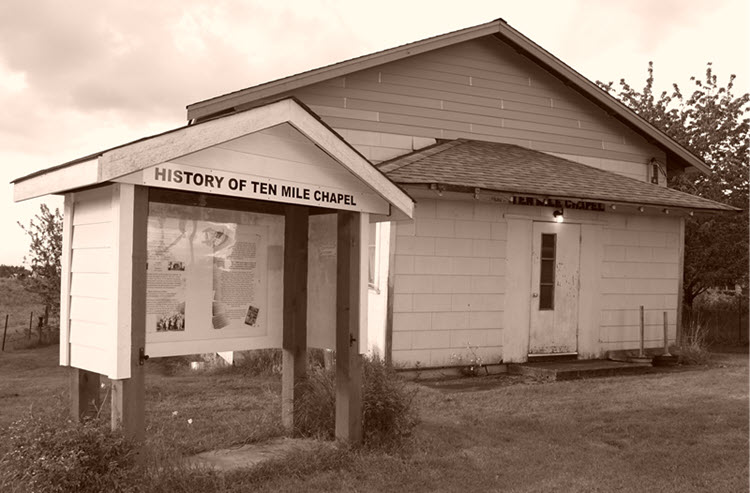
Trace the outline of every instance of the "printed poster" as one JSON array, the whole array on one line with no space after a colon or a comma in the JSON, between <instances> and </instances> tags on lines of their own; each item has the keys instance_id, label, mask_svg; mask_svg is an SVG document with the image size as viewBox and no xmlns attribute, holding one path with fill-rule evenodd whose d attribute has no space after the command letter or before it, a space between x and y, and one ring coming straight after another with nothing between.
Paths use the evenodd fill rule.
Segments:
<instances>
[{"instance_id":1,"label":"printed poster","mask_svg":"<svg viewBox=\"0 0 750 493\"><path fill-rule=\"evenodd\" d=\"M150 207L148 226L147 295L147 341L158 342L254 337L267 336L267 258L268 226L226 221L231 213L210 209L153 203Z\"/></svg>"}]
</instances>

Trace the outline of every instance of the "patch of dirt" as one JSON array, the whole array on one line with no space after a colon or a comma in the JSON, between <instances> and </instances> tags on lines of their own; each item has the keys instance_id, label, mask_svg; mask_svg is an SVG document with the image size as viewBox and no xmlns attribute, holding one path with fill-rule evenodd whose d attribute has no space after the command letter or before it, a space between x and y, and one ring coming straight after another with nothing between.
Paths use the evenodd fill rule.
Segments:
<instances>
[{"instance_id":1,"label":"patch of dirt","mask_svg":"<svg viewBox=\"0 0 750 493\"><path fill-rule=\"evenodd\" d=\"M204 467L221 470L229 470L253 467L260 463L274 459L280 459L295 451L313 451L336 446L334 443L308 439L279 438L267 442L244 445L239 447L204 452L185 459L191 466Z\"/></svg>"},{"instance_id":2,"label":"patch of dirt","mask_svg":"<svg viewBox=\"0 0 750 493\"><path fill-rule=\"evenodd\" d=\"M532 377L521 375L515 375L504 373L496 375L471 377L464 377L442 380L416 381L417 384L447 393L470 392L491 390L500 387L504 387L516 385L535 385L541 383Z\"/></svg>"}]
</instances>

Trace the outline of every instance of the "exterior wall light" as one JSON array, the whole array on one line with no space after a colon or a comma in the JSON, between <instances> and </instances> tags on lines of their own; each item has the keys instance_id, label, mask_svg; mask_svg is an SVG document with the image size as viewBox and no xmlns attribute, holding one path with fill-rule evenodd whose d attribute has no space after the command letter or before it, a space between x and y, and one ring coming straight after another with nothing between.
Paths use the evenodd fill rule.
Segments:
<instances>
[{"instance_id":1,"label":"exterior wall light","mask_svg":"<svg viewBox=\"0 0 750 493\"><path fill-rule=\"evenodd\" d=\"M670 213L669 209L666 208L663 210L664 214L668 214Z\"/></svg>"},{"instance_id":2,"label":"exterior wall light","mask_svg":"<svg viewBox=\"0 0 750 493\"><path fill-rule=\"evenodd\" d=\"M562 223L564 220L563 211L561 210L555 210L553 213L553 217L556 223Z\"/></svg>"},{"instance_id":3,"label":"exterior wall light","mask_svg":"<svg viewBox=\"0 0 750 493\"><path fill-rule=\"evenodd\" d=\"M644 206L643 208L642 206L638 208L638 211L642 213L644 212Z\"/></svg>"}]
</instances>

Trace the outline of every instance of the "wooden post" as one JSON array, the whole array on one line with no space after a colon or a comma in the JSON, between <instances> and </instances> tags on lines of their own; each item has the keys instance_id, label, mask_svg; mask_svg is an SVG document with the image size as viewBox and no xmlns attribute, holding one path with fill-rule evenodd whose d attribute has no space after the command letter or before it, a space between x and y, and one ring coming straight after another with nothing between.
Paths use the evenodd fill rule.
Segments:
<instances>
[{"instance_id":1,"label":"wooden post","mask_svg":"<svg viewBox=\"0 0 750 493\"><path fill-rule=\"evenodd\" d=\"M644 306L640 305L640 343L639 358L645 358L644 347L644 339L645 335L644 322Z\"/></svg>"},{"instance_id":2,"label":"wooden post","mask_svg":"<svg viewBox=\"0 0 750 493\"><path fill-rule=\"evenodd\" d=\"M130 325L130 378L113 380L111 398L111 419L113 428L121 428L125 435L138 441L145 440L145 372L141 355L145 348L146 279L148 198L148 189L140 186L121 185L119 208L120 231L117 246L119 253L117 260L119 280L118 285L118 313L122 314L129 311L130 315L121 323Z\"/></svg>"},{"instance_id":3,"label":"wooden post","mask_svg":"<svg viewBox=\"0 0 750 493\"><path fill-rule=\"evenodd\" d=\"M27 339L30 340L31 340L32 327L33 323L33 310L31 313L30 311L29 326L27 334Z\"/></svg>"},{"instance_id":4,"label":"wooden post","mask_svg":"<svg viewBox=\"0 0 750 493\"><path fill-rule=\"evenodd\" d=\"M78 421L85 417L94 417L101 407L102 403L100 393L100 375L97 373L77 368L70 367L69 376L71 402L70 415L73 420Z\"/></svg>"},{"instance_id":5,"label":"wooden post","mask_svg":"<svg viewBox=\"0 0 750 493\"><path fill-rule=\"evenodd\" d=\"M663 321L664 343L664 356L672 356L669 352L669 348L668 325L668 315L665 310L663 313Z\"/></svg>"},{"instance_id":6,"label":"wooden post","mask_svg":"<svg viewBox=\"0 0 750 493\"><path fill-rule=\"evenodd\" d=\"M306 376L307 356L307 298L309 209L303 206L287 205L285 209L285 230L283 296L282 374L282 424L288 430L294 430L294 407L300 392L300 384Z\"/></svg>"},{"instance_id":7,"label":"wooden post","mask_svg":"<svg viewBox=\"0 0 750 493\"><path fill-rule=\"evenodd\" d=\"M738 344L742 344L742 314L741 291L736 291L735 295L738 301L737 305L738 319ZM6 317L6 328L7 326L7 315Z\"/></svg>"},{"instance_id":8,"label":"wooden post","mask_svg":"<svg viewBox=\"0 0 750 493\"><path fill-rule=\"evenodd\" d=\"M6 314L5 324L4 329L2 344L2 350L4 353L6 339L7 329L8 324L9 314Z\"/></svg>"},{"instance_id":9,"label":"wooden post","mask_svg":"<svg viewBox=\"0 0 750 493\"><path fill-rule=\"evenodd\" d=\"M337 277L336 300L336 419L335 434L337 439L356 445L360 443L362 439L361 393L361 357L359 353L360 317L359 310L360 286L361 224L362 218L361 214L347 211L339 211L337 225Z\"/></svg>"}]
</instances>

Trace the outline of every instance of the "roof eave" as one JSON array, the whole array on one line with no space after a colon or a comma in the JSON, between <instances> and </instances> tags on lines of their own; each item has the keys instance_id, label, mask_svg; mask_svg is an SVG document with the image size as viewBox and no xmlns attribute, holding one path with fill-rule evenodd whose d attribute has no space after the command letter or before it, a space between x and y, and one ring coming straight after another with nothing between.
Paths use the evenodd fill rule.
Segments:
<instances>
[{"instance_id":1,"label":"roof eave","mask_svg":"<svg viewBox=\"0 0 750 493\"><path fill-rule=\"evenodd\" d=\"M426 181L411 182L393 181L408 191L420 187L427 189L443 192L447 191L477 195L488 192L505 196L519 195L549 199L571 200L582 201L593 201L603 203L633 207L662 208L691 212L712 214L725 213L739 213L743 210L724 204L718 204L724 207L713 208L702 206L692 206L653 202L614 200L609 198L587 197L569 195L547 194L495 188L479 187L468 185L460 185L435 181L430 182Z\"/></svg>"},{"instance_id":2,"label":"roof eave","mask_svg":"<svg viewBox=\"0 0 750 493\"><path fill-rule=\"evenodd\" d=\"M317 146L365 183L392 206L408 217L413 216L414 201L408 194L352 147L307 107L294 98L285 98L250 111L234 114L208 121L200 125L190 125L139 140L13 180L15 202L45 195L64 192L112 181L154 165L207 148L229 140L283 123L290 124Z\"/></svg>"}]
</instances>

